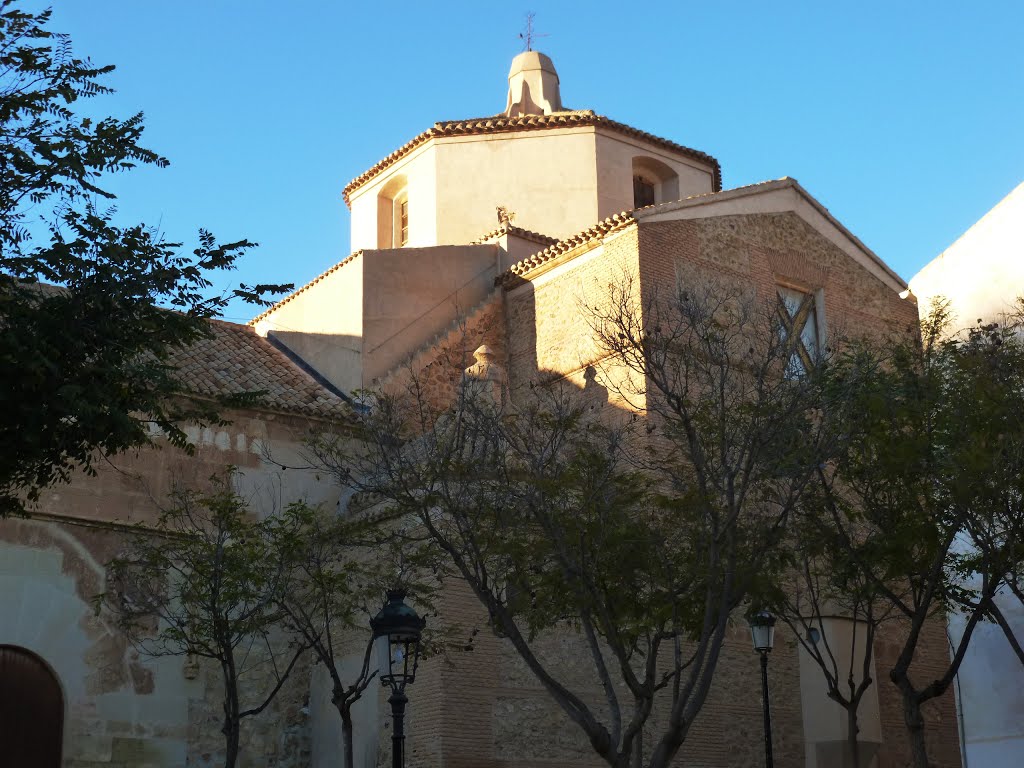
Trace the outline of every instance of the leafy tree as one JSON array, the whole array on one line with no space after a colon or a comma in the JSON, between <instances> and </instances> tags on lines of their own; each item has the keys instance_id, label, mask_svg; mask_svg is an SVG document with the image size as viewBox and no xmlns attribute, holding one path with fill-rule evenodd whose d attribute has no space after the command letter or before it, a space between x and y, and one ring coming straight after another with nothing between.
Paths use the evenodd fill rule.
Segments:
<instances>
[{"instance_id":1,"label":"leafy tree","mask_svg":"<svg viewBox=\"0 0 1024 768\"><path fill-rule=\"evenodd\" d=\"M795 342L779 332L775 310L743 292L710 285L707 290L672 296L652 306L638 306L629 287L613 295L603 311L590 310L597 335L615 362L635 374L633 396L647 403L643 420L600 419L570 386L538 383L506 402L493 400L494 389L467 379L454 403L438 412L414 376L405 395L380 394L363 417L363 440L357 449L323 436L314 446L319 460L344 482L371 493L376 503L415 520L435 551L440 572L464 581L486 611L492 630L512 647L562 711L583 731L592 749L606 765L660 768L673 762L707 697L734 611L744 602L761 568L773 568L783 529L812 478L822 440L815 417L815 390L806 379L786 376ZM594 675L589 681L571 680L560 662L542 653L542 641L553 632L577 633ZM589 696L595 680L603 694L599 703Z\"/></svg>"},{"instance_id":2,"label":"leafy tree","mask_svg":"<svg viewBox=\"0 0 1024 768\"><path fill-rule=\"evenodd\" d=\"M1017 309L998 323L980 323L948 343L947 355L955 354L955 376L950 375L950 397L961 403L971 403L971 408L962 408L963 427L968 436L980 441L966 452L972 463L964 469L971 475L962 482L976 483L971 490L978 497L965 519L965 530L960 537L962 561L958 575L964 582L977 584L987 569L995 577L1002 575L1002 583L991 603L989 617L999 625L1017 658L1024 664L1024 638L1018 637L1001 607L1016 602L1024 607L1024 335L1024 300L1018 300Z\"/></svg>"},{"instance_id":3,"label":"leafy tree","mask_svg":"<svg viewBox=\"0 0 1024 768\"><path fill-rule=\"evenodd\" d=\"M308 647L307 643L280 642L281 612L279 606L293 566L287 550L276 549L268 544L283 533L267 536L267 522L257 522L233 486L233 472L211 478L211 490L203 492L179 488L172 493L172 505L162 512L155 526L141 526L126 547L125 553L108 564L107 592L97 598L99 605L108 608L133 645L146 656L187 656L214 661L220 669L223 692L225 768L234 768L238 758L241 720L259 714L271 703ZM297 525L293 517L272 523L276 527ZM268 674L272 683L268 691L259 687Z\"/></svg>"},{"instance_id":4,"label":"leafy tree","mask_svg":"<svg viewBox=\"0 0 1024 768\"><path fill-rule=\"evenodd\" d=\"M0 3L0 363L6 372L0 398L0 516L25 510L47 486L67 481L76 468L91 472L97 458L150 443L155 424L175 446L189 448L179 421L215 419L215 410L177 399L184 392L167 360L171 350L209 335L208 318L215 317L232 297L260 303L262 295L288 286L241 286L225 295L207 295L213 273L231 268L252 243L241 241L219 244L212 234L201 230L197 246L189 252L143 225L121 228L100 205L114 196L103 188L103 176L142 165L167 166L167 159L141 145L143 114L124 119L82 117L75 111L83 100L112 93L100 80L114 69L75 57L69 36L49 31L50 11L34 14L20 10L12 0Z\"/></svg>"},{"instance_id":5,"label":"leafy tree","mask_svg":"<svg viewBox=\"0 0 1024 768\"><path fill-rule=\"evenodd\" d=\"M851 765L860 766L865 762L861 737L860 708L874 681L872 674L876 642L883 627L893 619L893 606L877 594L875 586L850 560L831 527L816 521L807 522L799 513L789 527L785 549L792 560L782 573L777 586L764 601L791 631L803 650L820 670L828 697L845 710L847 721L847 753ZM847 638L844 633L831 631L838 621L846 623L850 631ZM812 493L805 497L805 505L815 507Z\"/></svg>"},{"instance_id":6,"label":"leafy tree","mask_svg":"<svg viewBox=\"0 0 1024 768\"><path fill-rule=\"evenodd\" d=\"M1024 366L1019 344L992 328L978 328L962 336L947 336L947 310L942 306L924 323L921 344L903 338L873 346L857 345L836 360L826 375L827 407L822 413L846 439L832 463L819 469L821 510L810 512L831 535L830 561L846 563L857 572L855 581L899 621L898 654L888 673L900 692L915 767L930 766L924 734L924 704L946 693L962 662L977 624L994 616L994 597L1012 578L1013 561L1021 546L1017 531L1009 527L990 537L992 545L973 550L963 545L983 529L992 535L1001 519L1019 514L1021 463ZM925 676L914 667L928 625L943 621L950 610L964 613L965 629L940 674Z\"/></svg>"},{"instance_id":7,"label":"leafy tree","mask_svg":"<svg viewBox=\"0 0 1024 768\"><path fill-rule=\"evenodd\" d=\"M414 572L409 570L406 553L394 545L402 542L381 525L383 521L373 518L343 518L303 503L294 503L266 522L266 539L271 552L290 564L287 581L279 597L282 626L296 637L297 643L309 647L332 681L331 702L338 712L342 726L343 768L354 768L353 747L354 727L352 709L379 673L369 635L369 619L378 609L381 596L398 583L409 584ZM353 675L345 671L338 657L365 642L361 665ZM420 583L415 590L419 602L429 599L430 589Z\"/></svg>"}]
</instances>

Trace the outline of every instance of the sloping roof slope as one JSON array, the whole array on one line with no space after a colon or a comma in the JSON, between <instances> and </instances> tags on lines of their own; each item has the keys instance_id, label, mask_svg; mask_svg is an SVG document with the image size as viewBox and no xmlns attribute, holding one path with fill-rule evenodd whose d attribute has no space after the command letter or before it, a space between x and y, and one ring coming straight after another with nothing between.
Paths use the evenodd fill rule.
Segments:
<instances>
[{"instance_id":1,"label":"sloping roof slope","mask_svg":"<svg viewBox=\"0 0 1024 768\"><path fill-rule=\"evenodd\" d=\"M527 115L516 117L497 116L435 123L433 127L421 133L351 181L342 191L346 205L350 204L350 196L353 191L430 139L439 137L551 129L584 126L595 126L604 127L631 137L640 139L712 166L714 178L713 186L716 191L721 189L721 166L713 156L654 135L595 113L591 110L576 110L553 113L549 115Z\"/></svg>"},{"instance_id":2,"label":"sloping roof slope","mask_svg":"<svg viewBox=\"0 0 1024 768\"><path fill-rule=\"evenodd\" d=\"M319 418L332 419L346 418L351 412L345 401L294 363L282 352L248 326L219 321L211 321L213 337L199 341L188 347L178 349L171 354L169 363L177 367L176 376L187 391L200 396L220 396L237 395L255 391L264 391L258 407Z\"/></svg>"}]
</instances>

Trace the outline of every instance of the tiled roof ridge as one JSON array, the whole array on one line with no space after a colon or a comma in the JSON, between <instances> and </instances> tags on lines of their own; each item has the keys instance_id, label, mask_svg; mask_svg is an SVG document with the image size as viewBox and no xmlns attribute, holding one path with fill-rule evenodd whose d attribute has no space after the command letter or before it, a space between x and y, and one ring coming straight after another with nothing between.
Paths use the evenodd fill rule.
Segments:
<instances>
[{"instance_id":1,"label":"tiled roof ridge","mask_svg":"<svg viewBox=\"0 0 1024 768\"><path fill-rule=\"evenodd\" d=\"M495 288L487 296L456 319L448 326L437 334L430 340L421 345L409 355L399 364L393 367L378 378L376 384L381 387L396 375L410 366L414 366L425 356L436 350L439 346L450 340L469 321L501 298L501 288Z\"/></svg>"},{"instance_id":2,"label":"tiled roof ridge","mask_svg":"<svg viewBox=\"0 0 1024 768\"><path fill-rule=\"evenodd\" d=\"M579 126L603 126L632 137L641 139L712 165L714 169L714 188L719 191L722 185L720 164L717 159L708 154L595 113L591 110L558 111L547 115L526 115L515 117L508 117L504 115L449 121L440 121L391 153L367 170L350 181L342 191L346 205L350 205L350 194L357 188L432 138L446 136L509 132Z\"/></svg>"},{"instance_id":3,"label":"tiled roof ridge","mask_svg":"<svg viewBox=\"0 0 1024 768\"><path fill-rule=\"evenodd\" d=\"M363 250L361 249L354 252L341 261L335 264L302 286L274 304L258 315L248 321L247 325L254 326L260 321L310 288L347 264L363 254Z\"/></svg>"},{"instance_id":4,"label":"tiled roof ridge","mask_svg":"<svg viewBox=\"0 0 1024 768\"><path fill-rule=\"evenodd\" d=\"M497 228L468 243L471 245L483 244L496 237L507 234L511 234L545 244L553 244L557 242L558 238L522 228L510 223L503 223Z\"/></svg>"},{"instance_id":5,"label":"tiled roof ridge","mask_svg":"<svg viewBox=\"0 0 1024 768\"><path fill-rule=\"evenodd\" d=\"M730 195L770 186L782 186L795 181L789 177L780 177L782 178L765 180L727 189L700 193L677 199L654 204L635 209L630 212L641 218L657 213L661 211L678 207L683 203L699 200L705 198L720 198L725 195Z\"/></svg>"},{"instance_id":6,"label":"tiled roof ridge","mask_svg":"<svg viewBox=\"0 0 1024 768\"><path fill-rule=\"evenodd\" d=\"M496 284L507 285L560 255L596 239L602 238L635 222L633 211L623 211L607 218L588 228L571 236L558 241L544 249L515 263L495 279Z\"/></svg>"},{"instance_id":7,"label":"tiled roof ridge","mask_svg":"<svg viewBox=\"0 0 1024 768\"><path fill-rule=\"evenodd\" d=\"M784 176L777 179L767 180L713 193L705 193L640 209L634 212L640 219L664 211L669 211L694 205L704 204L702 198L715 198L720 200L743 196L752 192L788 188L793 189L833 226L837 228L855 247L868 257L900 291L908 288L906 281L897 273L878 255L831 213L832 212L812 195L794 177Z\"/></svg>"},{"instance_id":8,"label":"tiled roof ridge","mask_svg":"<svg viewBox=\"0 0 1024 768\"><path fill-rule=\"evenodd\" d=\"M729 189L695 194L676 200L663 202L618 213L576 234L557 242L542 250L514 264L496 278L496 283L507 285L560 255L595 239L604 237L626 226L634 220L658 213L662 209L677 207L680 203L747 191L761 187L796 183L790 177L783 177L779 179L767 180Z\"/></svg>"}]
</instances>

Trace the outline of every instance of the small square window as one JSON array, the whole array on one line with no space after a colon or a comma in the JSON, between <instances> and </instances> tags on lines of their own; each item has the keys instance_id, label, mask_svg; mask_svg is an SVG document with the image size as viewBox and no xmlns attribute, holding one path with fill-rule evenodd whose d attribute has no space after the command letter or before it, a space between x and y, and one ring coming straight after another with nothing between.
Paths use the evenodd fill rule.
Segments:
<instances>
[{"instance_id":1,"label":"small square window","mask_svg":"<svg viewBox=\"0 0 1024 768\"><path fill-rule=\"evenodd\" d=\"M813 367L819 358L820 352L818 303L814 294L806 293L789 288L779 287L777 292L778 302L778 318L780 322L780 336L784 342L789 342L792 350L786 369L786 376L793 378L801 377Z\"/></svg>"}]
</instances>

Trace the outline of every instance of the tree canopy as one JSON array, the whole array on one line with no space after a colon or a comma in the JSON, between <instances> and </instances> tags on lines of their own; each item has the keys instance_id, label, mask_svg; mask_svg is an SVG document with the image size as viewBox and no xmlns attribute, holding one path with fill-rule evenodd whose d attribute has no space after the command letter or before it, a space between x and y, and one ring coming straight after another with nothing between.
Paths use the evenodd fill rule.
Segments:
<instances>
[{"instance_id":1,"label":"tree canopy","mask_svg":"<svg viewBox=\"0 0 1024 768\"><path fill-rule=\"evenodd\" d=\"M362 443L322 436L312 445L318 460L343 482L360 489L375 507L403 517L433 557L438 575L465 583L483 608L492 632L503 637L604 763L617 768L659 768L673 764L709 694L735 610L744 603L762 568L772 568L783 528L812 479L824 445L815 421L816 391L808 380L784 376L793 353L791 340L777 333L774 304L715 285L705 290L666 296L652 324L651 309L637 306L628 287L611 298L607 313L591 318L610 361L633 374L642 390L622 393L647 401L646 419L609 418L569 384L539 381L498 403L492 388L467 377L453 402L437 410L414 377L407 392L378 394L371 409L359 413ZM544 646L563 632L575 636L589 677L574 676Z\"/></svg>"},{"instance_id":2,"label":"tree canopy","mask_svg":"<svg viewBox=\"0 0 1024 768\"><path fill-rule=\"evenodd\" d=\"M145 656L189 656L214 662L219 668L222 690L225 768L233 768L238 758L241 720L260 714L276 696L309 646L306 642L292 642L279 631L282 618L281 601L295 567L294 546L279 546L280 541L294 542L305 515L304 506L296 502L294 513L259 521L234 488L235 470L211 478L209 491L176 487L155 525L140 525L128 540L123 554L107 563L107 593L96 596L97 606L107 608L131 643Z\"/></svg>"},{"instance_id":3,"label":"tree canopy","mask_svg":"<svg viewBox=\"0 0 1024 768\"><path fill-rule=\"evenodd\" d=\"M124 227L114 222L113 195L104 189L104 176L144 165L164 167L169 161L141 144L144 126L141 112L124 119L110 117L98 120L78 114L82 101L112 93L101 81L114 69L75 56L69 36L48 30L51 12L27 13L8 0L0 4L0 363L6 371L0 397L0 516L25 510L51 484L68 481L74 470L92 471L97 458L147 444L158 430L181 448L189 445L178 425L183 419L215 420L214 408L180 400L183 389L167 359L171 349L194 342L209 333L208 322L233 298L260 303L263 295L289 286L241 286L225 294L210 293L212 274L231 269L252 244L246 240L222 243L203 229L191 250L143 224Z\"/></svg>"},{"instance_id":4,"label":"tree canopy","mask_svg":"<svg viewBox=\"0 0 1024 768\"><path fill-rule=\"evenodd\" d=\"M922 324L921 336L853 342L821 372L823 418L842 439L833 455L819 468L817 489L806 497L796 538L798 552L813 553L817 569L828 576L827 598L834 603L859 606L859 620L874 624L867 636L877 636L877 623L887 621L886 640L896 652L886 672L900 692L914 766L930 766L923 704L948 692L980 622L995 620L1009 630L994 599L1001 591L1019 589L1021 499L1024 479L1024 346L1015 324L982 324L960 333L950 333L947 306L942 304ZM949 660L926 669L918 662L926 651L926 635L935 633L951 612L963 613L964 633L951 641ZM1008 630L1007 637L1016 650L1018 642Z\"/></svg>"}]
</instances>

